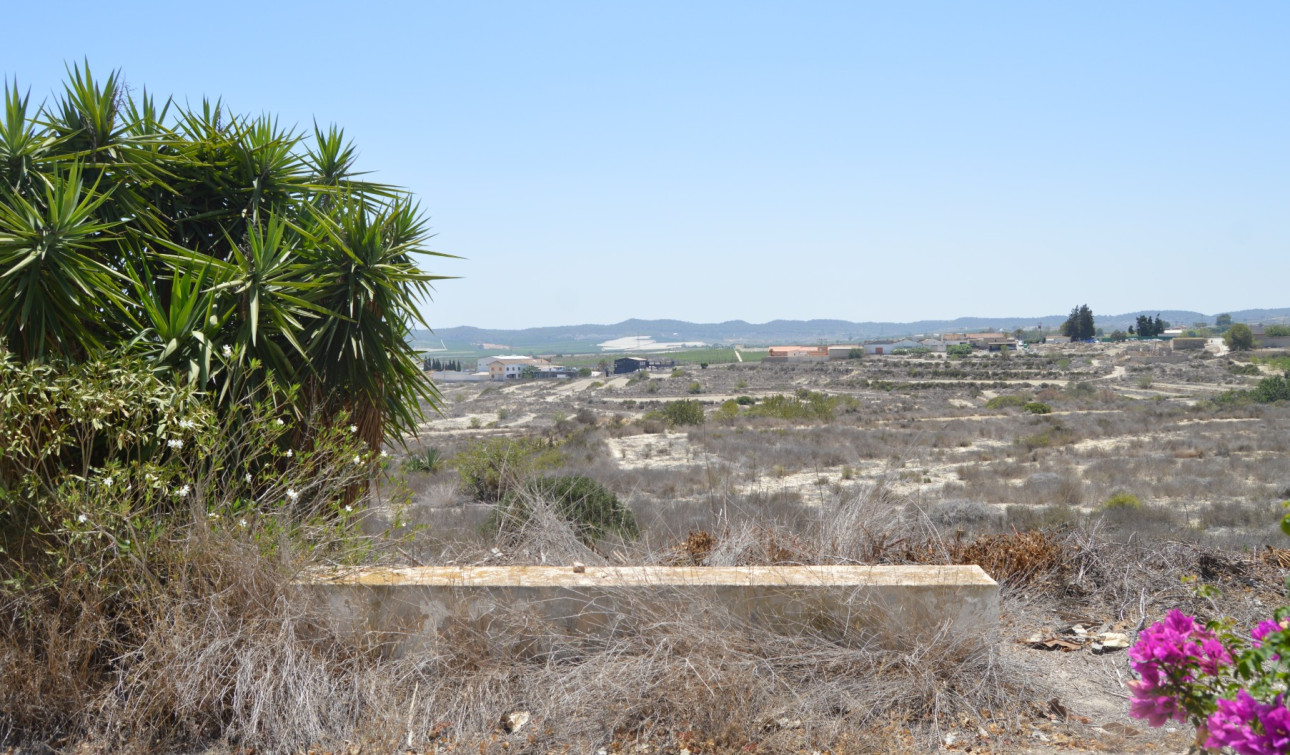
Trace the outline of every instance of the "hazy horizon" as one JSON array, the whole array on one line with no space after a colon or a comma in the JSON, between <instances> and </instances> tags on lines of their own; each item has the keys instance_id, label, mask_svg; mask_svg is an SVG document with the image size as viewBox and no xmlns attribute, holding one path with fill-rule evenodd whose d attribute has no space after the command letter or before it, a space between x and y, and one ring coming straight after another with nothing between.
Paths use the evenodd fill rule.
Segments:
<instances>
[{"instance_id":1,"label":"hazy horizon","mask_svg":"<svg viewBox=\"0 0 1290 755\"><path fill-rule=\"evenodd\" d=\"M220 18L253 17L235 33L209 21L207 7L125 1L108 14L84 1L59 6L66 18L93 17L96 23L60 25L58 34L15 35L0 73L42 102L62 85L65 64L87 60L97 73L119 68L132 88L190 103L217 97L236 113L275 113L285 125L339 124L360 148L359 170L414 191L431 219L435 249L468 259L431 261L432 272L464 278L442 282L425 315L432 326L503 328L630 319L905 321L954 318L988 309L1057 313L1086 302L1096 312L1128 312L1179 298L1210 314L1282 302L1290 226L1283 218L1290 203L1290 103L1276 95L1290 66L1290 6L1276 3L1085 3L1078 6L1013 2L899 4L726 2L626 5L595 2L375 5L358 14L338 3L223 3ZM8 14L13 28L45 28L48 9L20 3Z\"/></svg>"},{"instance_id":2,"label":"hazy horizon","mask_svg":"<svg viewBox=\"0 0 1290 755\"><path fill-rule=\"evenodd\" d=\"M847 323L865 323L905 325L919 323L938 323L942 321L969 320L1039 320L1070 315L1068 311L1026 315L988 315L976 314L945 317L914 317L908 320L895 320L888 317L878 317L874 319L856 320L845 317L771 317L765 320L748 320L741 317L724 317L714 320L686 320L681 317L622 317L616 320L587 320L580 323L536 323L510 328L491 327L469 323L454 325L436 325L435 330L451 330L457 328L476 328L482 330L522 330L532 328L576 328L586 324L595 327L607 327L631 320L654 321L675 321L697 325L719 325L723 323L746 323L750 325L763 325L785 321L792 322L817 320L835 320ZM1193 312L1212 319L1218 315L1261 310L1290 310L1290 305L1261 307L1242 307L1212 312L1205 312L1179 307L1151 307L1134 310L1110 312L1093 312L1095 319L1099 317L1117 317L1144 312L1154 312L1167 315L1171 312ZM1191 325L1194 323L1171 323L1171 325Z\"/></svg>"}]
</instances>

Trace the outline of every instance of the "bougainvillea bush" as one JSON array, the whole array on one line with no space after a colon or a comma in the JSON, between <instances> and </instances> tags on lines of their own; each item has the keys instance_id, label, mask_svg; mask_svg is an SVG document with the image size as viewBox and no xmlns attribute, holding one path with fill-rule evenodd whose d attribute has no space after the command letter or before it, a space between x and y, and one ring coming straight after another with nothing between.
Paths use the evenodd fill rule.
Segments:
<instances>
[{"instance_id":1,"label":"bougainvillea bush","mask_svg":"<svg viewBox=\"0 0 1290 755\"><path fill-rule=\"evenodd\" d=\"M1189 722L1197 727L1197 744L1207 750L1228 748L1242 755L1261 755L1290 752L1290 710L1287 706L1287 691L1290 686L1290 607L1280 608L1245 635L1236 631L1230 619L1203 624L1176 609L1141 633L1137 644L1129 651L1130 665L1140 678L1132 684L1131 715L1158 727L1169 721ZM1282 521L1282 529L1290 535L1290 514Z\"/></svg>"}]
</instances>

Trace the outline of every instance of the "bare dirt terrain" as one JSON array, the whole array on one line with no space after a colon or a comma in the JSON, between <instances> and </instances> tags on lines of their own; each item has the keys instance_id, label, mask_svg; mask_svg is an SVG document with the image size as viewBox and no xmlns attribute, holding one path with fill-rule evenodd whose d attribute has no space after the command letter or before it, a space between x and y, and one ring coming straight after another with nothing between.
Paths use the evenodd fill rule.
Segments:
<instances>
[{"instance_id":1,"label":"bare dirt terrain","mask_svg":"<svg viewBox=\"0 0 1290 755\"><path fill-rule=\"evenodd\" d=\"M483 526L492 508L461 489L453 460L487 438L537 438L560 454L558 472L591 477L619 495L641 524L639 541L604 541L584 552L542 550L542 564L580 557L623 563L662 563L689 551L695 563L810 563L825 559L820 534L860 502L877 518L855 522L873 535L862 558L878 562L952 562L973 553L1003 586L1003 616L996 661L1021 681L997 707L933 724L941 749L978 752L1186 751L1192 732L1185 725L1153 729L1127 716L1130 673L1124 649L1094 644L1105 633L1134 634L1172 608L1251 623L1285 600L1277 551L1290 545L1277 528L1290 487L1290 409L1282 404L1238 405L1210 400L1225 391L1250 388L1260 379L1228 355L1171 352L1162 344L1042 347L1030 353L951 359L935 356L892 356L823 363L721 365L627 378L443 384L444 409L410 441L414 450L433 449L445 463L437 472L407 472L409 523L426 525L407 555L421 563L537 563L538 551L522 543L507 549ZM795 719L764 751L825 751L811 726ZM890 720L892 750L922 751L929 745L918 720ZM1048 560L1019 569L1008 554L1030 532L1051 544ZM670 425L659 410L678 400L700 401L706 416L702 425ZM1196 597L1200 582L1219 588L1218 598ZM1136 505L1106 506L1118 494L1133 496ZM685 550L698 537L708 544L700 553ZM639 751L682 751L673 743Z\"/></svg>"}]
</instances>

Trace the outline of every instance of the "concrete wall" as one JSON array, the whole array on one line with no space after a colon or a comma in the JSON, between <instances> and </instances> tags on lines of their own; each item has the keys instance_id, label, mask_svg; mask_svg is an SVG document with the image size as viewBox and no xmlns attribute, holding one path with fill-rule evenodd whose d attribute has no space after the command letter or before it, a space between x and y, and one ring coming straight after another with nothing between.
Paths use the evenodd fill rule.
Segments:
<instances>
[{"instance_id":1,"label":"concrete wall","mask_svg":"<svg viewBox=\"0 0 1290 755\"><path fill-rule=\"evenodd\" d=\"M997 642L999 611L998 585L976 566L628 567L518 567L426 567L395 569L369 569L315 576L304 585L314 599L324 601L345 631L364 634L367 642L397 654L429 647L464 622L475 626L504 613L530 616L567 634L603 639L631 624L633 614L703 609L725 611L734 619L782 633L821 632L849 642L876 639L888 646L906 647L933 639L947 624L953 632L991 643Z\"/></svg>"}]
</instances>

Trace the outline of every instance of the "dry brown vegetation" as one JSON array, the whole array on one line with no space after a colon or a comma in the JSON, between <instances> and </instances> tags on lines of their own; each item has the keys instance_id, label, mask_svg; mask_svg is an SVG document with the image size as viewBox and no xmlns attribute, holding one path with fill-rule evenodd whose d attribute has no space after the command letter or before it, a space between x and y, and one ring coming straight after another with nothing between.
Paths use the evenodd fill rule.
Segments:
<instances>
[{"instance_id":1,"label":"dry brown vegetation","mask_svg":"<svg viewBox=\"0 0 1290 755\"><path fill-rule=\"evenodd\" d=\"M196 527L175 544L185 568L166 576L165 599L136 604L127 614L141 639L114 657L109 678L88 674L88 654L101 653L106 596L85 592L76 611L53 613L38 604L5 606L9 642L0 648L0 744L42 741L67 750L86 741L107 750L168 751L177 747L267 751L564 752L926 752L939 746L997 752L1185 749L1187 733L1150 730L1127 717L1125 654L1039 650L1027 640L1075 624L1134 632L1176 605L1206 618L1227 615L1247 624L1283 601L1279 502L1290 496L1290 407L1220 407L1205 397L1254 379L1233 373L1224 358L1074 347L1040 355L955 361L902 357L824 364L715 366L672 379L445 385L446 415L429 423L412 443L437 448L449 462L436 472L400 472L397 462L370 504L368 525L375 538L390 525L406 536L380 557L414 564L664 564L977 563L1003 584L1003 618L997 648L949 633L905 649L804 625L798 633L771 633L678 592L677 601L636 605L611 638L574 637L521 611L453 622L453 630L417 652L398 655L340 629L291 582L309 559L266 559L237 538ZM643 536L587 545L540 501L522 530L501 535L486 528L491 507L464 494L451 460L483 437L538 437L561 454L557 473L591 476L618 494L635 512ZM800 392L849 397L848 408L818 421L714 412L728 399ZM669 428L646 414L680 397L703 400L710 419L700 427ZM991 397L1014 394L1051 404L1051 415L985 406ZM1106 508L1103 502L1119 491L1137 495L1142 507ZM412 501L402 521L393 521L400 490ZM529 715L518 727L501 719L518 711ZM1217 586L1218 596L1199 597L1197 584Z\"/></svg>"}]
</instances>

